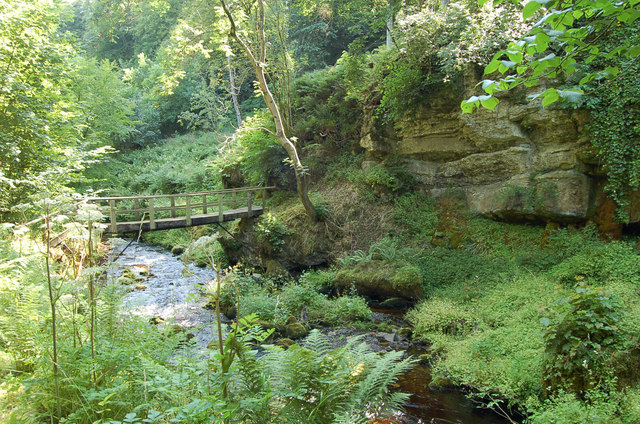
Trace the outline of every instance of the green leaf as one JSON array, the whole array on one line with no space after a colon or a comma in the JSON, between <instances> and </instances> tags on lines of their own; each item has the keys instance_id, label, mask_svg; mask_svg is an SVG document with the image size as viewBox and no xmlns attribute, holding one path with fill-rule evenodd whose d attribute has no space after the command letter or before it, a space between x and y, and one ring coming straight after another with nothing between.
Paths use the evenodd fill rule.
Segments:
<instances>
[{"instance_id":1,"label":"green leaf","mask_svg":"<svg viewBox=\"0 0 640 424\"><path fill-rule=\"evenodd\" d=\"M614 66L609 66L611 67L607 67L604 71L604 74L608 74L609 76L607 77L615 77L620 73L620 69L619 68Z\"/></svg>"},{"instance_id":2,"label":"green leaf","mask_svg":"<svg viewBox=\"0 0 640 424\"><path fill-rule=\"evenodd\" d=\"M472 113L474 109L474 105L477 105L478 101L473 101L471 100L473 97L471 99L461 101L461 106L460 106L463 113L468 114Z\"/></svg>"},{"instance_id":3,"label":"green leaf","mask_svg":"<svg viewBox=\"0 0 640 424\"><path fill-rule=\"evenodd\" d=\"M523 60L523 54L521 51L517 50L507 50L507 54L510 60L517 63L521 63Z\"/></svg>"},{"instance_id":4,"label":"green leaf","mask_svg":"<svg viewBox=\"0 0 640 424\"><path fill-rule=\"evenodd\" d=\"M494 92L500 91L500 89L497 85L495 81L491 80L485 80L480 84L482 84L482 88L486 93L491 94L496 93Z\"/></svg>"},{"instance_id":5,"label":"green leaf","mask_svg":"<svg viewBox=\"0 0 640 424\"><path fill-rule=\"evenodd\" d=\"M540 3L534 0L530 0L525 6L523 10L523 19L526 19L525 20L529 18L536 12L540 9L541 5Z\"/></svg>"},{"instance_id":6,"label":"green leaf","mask_svg":"<svg viewBox=\"0 0 640 424\"><path fill-rule=\"evenodd\" d=\"M548 49L549 45L550 37L546 34L542 32L541 32L536 35L536 49L538 52L542 52Z\"/></svg>"},{"instance_id":7,"label":"green leaf","mask_svg":"<svg viewBox=\"0 0 640 424\"><path fill-rule=\"evenodd\" d=\"M548 318L546 317L544 317L540 319L540 323L545 327L549 327L551 325L552 321Z\"/></svg>"},{"instance_id":8,"label":"green leaf","mask_svg":"<svg viewBox=\"0 0 640 424\"><path fill-rule=\"evenodd\" d=\"M487 99L482 99L482 97L487 97L485 96L480 96L481 100L480 101L481 105L485 108L493 111L498 104L499 104L499 100L495 97L489 95Z\"/></svg>"},{"instance_id":9,"label":"green leaf","mask_svg":"<svg viewBox=\"0 0 640 424\"><path fill-rule=\"evenodd\" d=\"M582 99L584 92L581 90L558 90L558 95L563 99L569 102L574 103L578 103Z\"/></svg>"},{"instance_id":10,"label":"green leaf","mask_svg":"<svg viewBox=\"0 0 640 424\"><path fill-rule=\"evenodd\" d=\"M568 13L565 13L562 20L562 24L563 24L569 27L573 25L574 21L574 18L572 13L566 12Z\"/></svg>"},{"instance_id":11,"label":"green leaf","mask_svg":"<svg viewBox=\"0 0 640 424\"><path fill-rule=\"evenodd\" d=\"M542 101L542 106L545 107L559 100L560 97L557 90L555 89L549 89L542 93L543 100Z\"/></svg>"},{"instance_id":12,"label":"green leaf","mask_svg":"<svg viewBox=\"0 0 640 424\"><path fill-rule=\"evenodd\" d=\"M496 71L498 68L501 62L497 60L493 59L485 68L484 73L485 75L490 74Z\"/></svg>"},{"instance_id":13,"label":"green leaf","mask_svg":"<svg viewBox=\"0 0 640 424\"><path fill-rule=\"evenodd\" d=\"M592 73L591 73L587 75L580 80L579 85L583 85L587 84L592 81L596 78L596 74Z\"/></svg>"}]
</instances>

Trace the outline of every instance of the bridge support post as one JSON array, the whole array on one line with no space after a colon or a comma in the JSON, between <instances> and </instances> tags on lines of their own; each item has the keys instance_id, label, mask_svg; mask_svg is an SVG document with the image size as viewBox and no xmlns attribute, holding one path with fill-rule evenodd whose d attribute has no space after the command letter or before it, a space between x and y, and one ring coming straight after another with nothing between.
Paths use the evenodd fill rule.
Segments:
<instances>
[{"instance_id":1,"label":"bridge support post","mask_svg":"<svg viewBox=\"0 0 640 424\"><path fill-rule=\"evenodd\" d=\"M110 210L110 221L111 231L114 233L118 232L117 231L116 214L115 201L116 200L113 199L109 200Z\"/></svg>"},{"instance_id":2,"label":"bridge support post","mask_svg":"<svg viewBox=\"0 0 640 424\"><path fill-rule=\"evenodd\" d=\"M154 200L153 198L149 198L149 226L150 230L155 230L156 228L155 215Z\"/></svg>"},{"instance_id":3,"label":"bridge support post","mask_svg":"<svg viewBox=\"0 0 640 424\"><path fill-rule=\"evenodd\" d=\"M140 203L138 198L134 199L134 208L137 210L140 208ZM141 220L141 216L139 211L137 211L135 213L136 221L140 221Z\"/></svg>"},{"instance_id":4,"label":"bridge support post","mask_svg":"<svg viewBox=\"0 0 640 424\"><path fill-rule=\"evenodd\" d=\"M186 196L185 200L186 202L186 226L189 227L192 225L191 212L191 198L190 196Z\"/></svg>"},{"instance_id":5,"label":"bridge support post","mask_svg":"<svg viewBox=\"0 0 640 424\"><path fill-rule=\"evenodd\" d=\"M223 222L224 221L223 208L223 195L224 194L220 193L218 195L218 214L219 214L218 218L219 222Z\"/></svg>"},{"instance_id":6,"label":"bridge support post","mask_svg":"<svg viewBox=\"0 0 640 424\"><path fill-rule=\"evenodd\" d=\"M207 195L205 194L202 195L203 209L203 214L207 214Z\"/></svg>"},{"instance_id":7,"label":"bridge support post","mask_svg":"<svg viewBox=\"0 0 640 424\"><path fill-rule=\"evenodd\" d=\"M252 191L248 191L248 199L247 203L248 207L248 217L251 218L252 216Z\"/></svg>"}]
</instances>

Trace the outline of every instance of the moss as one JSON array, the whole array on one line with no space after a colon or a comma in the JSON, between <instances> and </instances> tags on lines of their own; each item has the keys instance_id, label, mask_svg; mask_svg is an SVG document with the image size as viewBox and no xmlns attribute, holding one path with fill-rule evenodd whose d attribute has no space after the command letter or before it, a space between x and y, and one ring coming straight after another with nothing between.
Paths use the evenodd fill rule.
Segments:
<instances>
[{"instance_id":1,"label":"moss","mask_svg":"<svg viewBox=\"0 0 640 424\"><path fill-rule=\"evenodd\" d=\"M291 339L297 339L305 337L307 334L307 330L303 324L298 322L285 325L284 330L284 335Z\"/></svg>"},{"instance_id":2,"label":"moss","mask_svg":"<svg viewBox=\"0 0 640 424\"><path fill-rule=\"evenodd\" d=\"M335 280L336 287L340 292L348 291L353 286L361 295L380 300L392 297L403 297L409 299L418 299L423 295L422 278L419 268L404 261L392 262L381 260L372 260L356 264L352 267L340 270L336 275Z\"/></svg>"},{"instance_id":3,"label":"moss","mask_svg":"<svg viewBox=\"0 0 640 424\"><path fill-rule=\"evenodd\" d=\"M294 340L293 340L290 338L280 338L274 342L274 345L282 347L285 349L287 349L291 346L295 344Z\"/></svg>"},{"instance_id":4,"label":"moss","mask_svg":"<svg viewBox=\"0 0 640 424\"><path fill-rule=\"evenodd\" d=\"M183 254L186 248L184 245L177 245L173 247L172 246L171 253L174 255L178 255Z\"/></svg>"},{"instance_id":5,"label":"moss","mask_svg":"<svg viewBox=\"0 0 640 424\"><path fill-rule=\"evenodd\" d=\"M131 268L126 268L122 275L117 279L118 283L125 285L132 285L142 282L146 279L142 274ZM146 272L148 276L148 268Z\"/></svg>"}]
</instances>

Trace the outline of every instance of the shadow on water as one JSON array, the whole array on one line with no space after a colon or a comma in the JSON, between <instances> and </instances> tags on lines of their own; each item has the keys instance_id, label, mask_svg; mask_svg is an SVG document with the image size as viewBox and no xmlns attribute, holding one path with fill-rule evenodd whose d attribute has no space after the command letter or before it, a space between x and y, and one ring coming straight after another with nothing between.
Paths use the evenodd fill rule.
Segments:
<instances>
[{"instance_id":1,"label":"shadow on water","mask_svg":"<svg viewBox=\"0 0 640 424\"><path fill-rule=\"evenodd\" d=\"M510 421L490 410L479 408L460 391L456 390L440 390L428 388L432 378L430 366L419 362L414 368L399 378L397 390L410 394L409 403L405 405L405 413L400 414L401 422L405 424L443 424L447 423L466 424L509 424ZM374 321L383 321L401 327L409 325L403 318L406 311L402 310L371 308ZM407 345L391 344L392 348L402 350L414 356L419 356L423 352Z\"/></svg>"},{"instance_id":2,"label":"shadow on water","mask_svg":"<svg viewBox=\"0 0 640 424\"><path fill-rule=\"evenodd\" d=\"M427 365L419 364L399 379L399 390L411 394L410 401L405 407L406 412L402 423L411 424L461 423L466 424L499 424L510 422L489 410L475 408L473 402L468 399L460 391L442 390L432 390L427 386L431 380L431 370Z\"/></svg>"}]
</instances>

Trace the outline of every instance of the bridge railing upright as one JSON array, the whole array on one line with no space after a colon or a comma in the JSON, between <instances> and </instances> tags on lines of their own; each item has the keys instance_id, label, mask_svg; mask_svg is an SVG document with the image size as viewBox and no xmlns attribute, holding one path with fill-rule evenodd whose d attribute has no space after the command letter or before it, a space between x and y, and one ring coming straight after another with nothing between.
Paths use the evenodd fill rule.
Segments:
<instances>
[{"instance_id":1,"label":"bridge railing upright","mask_svg":"<svg viewBox=\"0 0 640 424\"><path fill-rule=\"evenodd\" d=\"M105 215L109 217L110 232L117 233L117 224L125 222L149 223L149 229L156 229L156 220L169 218L186 219L186 226L191 226L192 216L217 214L220 222L224 221L224 212L235 210L246 207L249 218L255 209L256 203L261 201L263 210L266 208L267 191L276 187L244 187L203 192L171 194L134 196L94 197L86 200L99 205Z\"/></svg>"}]
</instances>

